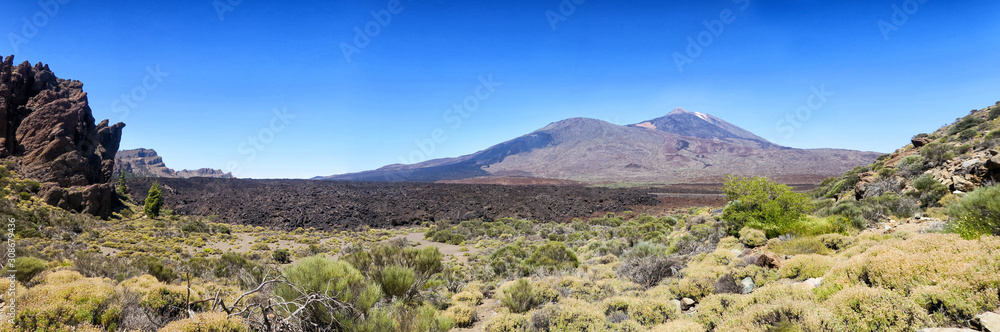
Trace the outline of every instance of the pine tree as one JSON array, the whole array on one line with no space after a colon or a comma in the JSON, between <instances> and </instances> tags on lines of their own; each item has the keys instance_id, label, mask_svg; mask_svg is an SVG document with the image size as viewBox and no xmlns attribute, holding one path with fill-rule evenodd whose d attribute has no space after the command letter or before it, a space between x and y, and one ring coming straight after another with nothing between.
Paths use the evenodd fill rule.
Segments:
<instances>
[{"instance_id":1,"label":"pine tree","mask_svg":"<svg viewBox=\"0 0 1000 332\"><path fill-rule=\"evenodd\" d=\"M144 212L150 217L155 218L159 216L161 208L163 204L162 191L159 182L155 182L150 188L148 195L145 200Z\"/></svg>"},{"instance_id":2,"label":"pine tree","mask_svg":"<svg viewBox=\"0 0 1000 332\"><path fill-rule=\"evenodd\" d=\"M128 188L124 171L123 170L120 174L117 185L117 191L119 195L123 196L127 196Z\"/></svg>"}]
</instances>

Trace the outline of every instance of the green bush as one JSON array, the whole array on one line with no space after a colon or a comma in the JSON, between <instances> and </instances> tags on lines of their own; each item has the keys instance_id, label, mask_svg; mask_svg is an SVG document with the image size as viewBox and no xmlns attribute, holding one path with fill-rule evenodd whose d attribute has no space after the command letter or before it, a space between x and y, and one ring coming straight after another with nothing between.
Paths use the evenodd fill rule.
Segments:
<instances>
[{"instance_id":1,"label":"green bush","mask_svg":"<svg viewBox=\"0 0 1000 332\"><path fill-rule=\"evenodd\" d=\"M145 200L144 213L150 217L154 218L159 217L163 203L162 190L158 182L154 182L150 188L147 196Z\"/></svg>"},{"instance_id":2,"label":"green bush","mask_svg":"<svg viewBox=\"0 0 1000 332\"><path fill-rule=\"evenodd\" d=\"M745 178L732 176L727 176L724 186L724 190L729 201L723 212L722 218L728 223L730 235L738 235L739 231L745 227L750 227L763 230L768 237L775 237L788 232L803 218L806 212L812 210L811 202L805 195L792 192L789 186L776 183L764 177Z\"/></svg>"},{"instance_id":3,"label":"green bush","mask_svg":"<svg viewBox=\"0 0 1000 332\"><path fill-rule=\"evenodd\" d=\"M153 258L155 259L150 259L147 263L147 272L158 280L165 283L169 283L177 278L177 274L173 270L172 268L165 266L161 260Z\"/></svg>"},{"instance_id":4,"label":"green bush","mask_svg":"<svg viewBox=\"0 0 1000 332\"><path fill-rule=\"evenodd\" d=\"M986 121L975 117L970 116L961 120L952 126L948 131L948 136L954 135L975 127L981 124Z\"/></svg>"},{"instance_id":5,"label":"green bush","mask_svg":"<svg viewBox=\"0 0 1000 332\"><path fill-rule=\"evenodd\" d=\"M523 249L524 245L521 241L504 246L489 255L489 263L493 271L496 275L501 277L514 276L522 276L524 271L523 265L523 261L528 257L528 253Z\"/></svg>"},{"instance_id":6,"label":"green bush","mask_svg":"<svg viewBox=\"0 0 1000 332\"><path fill-rule=\"evenodd\" d=\"M578 267L579 263L577 256L573 251L566 247L564 243L556 241L550 241L535 250L532 255L524 262L533 269L540 268L550 271L555 271L569 269Z\"/></svg>"},{"instance_id":7,"label":"green bush","mask_svg":"<svg viewBox=\"0 0 1000 332\"><path fill-rule=\"evenodd\" d=\"M512 312L515 313L523 313L529 311L539 303L534 290L530 282L526 279L519 279L504 290L500 297L500 302Z\"/></svg>"},{"instance_id":8,"label":"green bush","mask_svg":"<svg viewBox=\"0 0 1000 332\"><path fill-rule=\"evenodd\" d=\"M908 178L912 178L912 177L922 173L926 170L926 163L923 156L919 155L911 155L901 159L897 164L898 173L903 176Z\"/></svg>"},{"instance_id":9,"label":"green bush","mask_svg":"<svg viewBox=\"0 0 1000 332\"><path fill-rule=\"evenodd\" d=\"M956 233L967 239L978 238L982 235L1000 235L1000 186L995 185L988 187L981 187L970 193L959 201L948 208L948 214L951 219L950 228Z\"/></svg>"},{"instance_id":10,"label":"green bush","mask_svg":"<svg viewBox=\"0 0 1000 332\"><path fill-rule=\"evenodd\" d=\"M947 161L955 157L952 145L935 142L923 146L920 152L926 163L932 167L942 165Z\"/></svg>"},{"instance_id":11,"label":"green bush","mask_svg":"<svg viewBox=\"0 0 1000 332\"><path fill-rule=\"evenodd\" d=\"M291 262L291 255L289 249L277 249L272 252L272 257L277 263L282 264L287 264Z\"/></svg>"},{"instance_id":12,"label":"green bush","mask_svg":"<svg viewBox=\"0 0 1000 332\"><path fill-rule=\"evenodd\" d=\"M939 206L938 202L946 195L949 193L949 188L929 175L924 175L913 181L913 186L917 191L914 196L921 201L921 207L925 208L930 207Z\"/></svg>"},{"instance_id":13,"label":"green bush","mask_svg":"<svg viewBox=\"0 0 1000 332\"><path fill-rule=\"evenodd\" d=\"M384 295L392 297L401 298L407 294L416 281L415 272L409 268L401 266L389 266L382 269L380 282Z\"/></svg>"},{"instance_id":14,"label":"green bush","mask_svg":"<svg viewBox=\"0 0 1000 332\"><path fill-rule=\"evenodd\" d=\"M885 218L895 217L898 218L909 218L914 216L918 209L915 199L891 193L880 196L865 198L860 201L862 213L866 219L877 222Z\"/></svg>"},{"instance_id":15,"label":"green bush","mask_svg":"<svg viewBox=\"0 0 1000 332\"><path fill-rule=\"evenodd\" d=\"M753 248L762 246L766 244L767 238L764 232L753 228L745 227L739 232L739 238L741 243L748 247Z\"/></svg>"},{"instance_id":16,"label":"green bush","mask_svg":"<svg viewBox=\"0 0 1000 332\"><path fill-rule=\"evenodd\" d=\"M195 219L185 224L181 228L181 230L186 233L207 233L210 229L208 225L203 221L199 219Z\"/></svg>"},{"instance_id":17,"label":"green bush","mask_svg":"<svg viewBox=\"0 0 1000 332\"><path fill-rule=\"evenodd\" d=\"M303 299L317 296L328 297L329 301L314 302L303 308L301 319L302 328L307 328L313 324L333 327L338 330L352 330L364 322L362 319L382 297L381 287L375 283L367 281L363 275L349 263L319 255L303 259L294 265L284 269L284 275L293 287L280 283L274 290L275 294L285 301L291 302L289 313L300 309Z\"/></svg>"},{"instance_id":18,"label":"green bush","mask_svg":"<svg viewBox=\"0 0 1000 332\"><path fill-rule=\"evenodd\" d=\"M16 280L25 283L27 283L36 275L45 270L47 263L46 261L35 257L20 257L15 259L15 276Z\"/></svg>"},{"instance_id":19,"label":"green bush","mask_svg":"<svg viewBox=\"0 0 1000 332\"><path fill-rule=\"evenodd\" d=\"M1000 115L1000 105L996 105L996 106L991 107L989 112L987 117L991 120L997 119Z\"/></svg>"}]
</instances>

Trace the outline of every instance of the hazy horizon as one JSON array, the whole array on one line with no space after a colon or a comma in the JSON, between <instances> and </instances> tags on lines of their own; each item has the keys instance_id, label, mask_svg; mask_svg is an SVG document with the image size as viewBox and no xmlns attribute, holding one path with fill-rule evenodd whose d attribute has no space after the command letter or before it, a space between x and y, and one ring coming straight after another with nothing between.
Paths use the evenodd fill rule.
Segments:
<instances>
[{"instance_id":1,"label":"hazy horizon","mask_svg":"<svg viewBox=\"0 0 1000 332\"><path fill-rule=\"evenodd\" d=\"M848 1L844 2L727 0L706 2L508 1L453 3L442 1L386 1L281 3L222 0L185 3L44 1L6 4L0 55L15 55L15 62L47 63L58 77L83 81L96 118L127 123L121 149L153 148L175 169L215 168L230 171L235 162L240 178L301 178L370 170L384 165L466 155L570 117L588 117L624 125L661 117L677 107L714 115L778 144L799 148L833 148L890 152L906 144L913 134L930 131L1000 99L1000 66L995 55L1000 48L1000 3L985 1ZM432 139L436 130L446 136L427 154L415 142ZM470 110L455 110L453 105L465 103Z\"/></svg>"}]
</instances>

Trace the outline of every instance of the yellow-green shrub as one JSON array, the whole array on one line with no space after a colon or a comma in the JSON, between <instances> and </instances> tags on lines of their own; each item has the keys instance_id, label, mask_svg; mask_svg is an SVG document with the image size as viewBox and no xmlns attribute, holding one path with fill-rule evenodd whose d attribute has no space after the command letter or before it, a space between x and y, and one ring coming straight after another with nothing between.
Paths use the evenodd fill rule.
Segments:
<instances>
[{"instance_id":1,"label":"yellow-green shrub","mask_svg":"<svg viewBox=\"0 0 1000 332\"><path fill-rule=\"evenodd\" d=\"M222 312L210 312L196 314L192 317L172 322L158 331L160 332L238 332L249 331L246 325L240 317L236 317L230 316Z\"/></svg>"},{"instance_id":2,"label":"yellow-green shrub","mask_svg":"<svg viewBox=\"0 0 1000 332\"><path fill-rule=\"evenodd\" d=\"M108 278L85 278L76 271L66 270L61 270L44 275L40 284L25 291L19 295L17 300L18 306L17 315L15 319L15 326L27 330L40 331L65 330L78 325L104 321L112 322L118 319L114 317L102 317L106 313L113 315L120 311L112 309L110 301L114 294L114 283Z\"/></svg>"},{"instance_id":3,"label":"yellow-green shrub","mask_svg":"<svg viewBox=\"0 0 1000 332\"><path fill-rule=\"evenodd\" d=\"M448 317L454 322L455 326L462 327L470 327L477 319L476 309L475 308L465 304L458 304L448 308L445 314Z\"/></svg>"},{"instance_id":4,"label":"yellow-green shrub","mask_svg":"<svg viewBox=\"0 0 1000 332\"><path fill-rule=\"evenodd\" d=\"M648 329L641 324L634 320L629 319L616 323L611 323L611 331L616 332L644 332Z\"/></svg>"},{"instance_id":5,"label":"yellow-green shrub","mask_svg":"<svg viewBox=\"0 0 1000 332\"><path fill-rule=\"evenodd\" d=\"M845 289L834 295L825 303L841 321L847 330L863 332L876 331L912 331L926 326L929 321L926 311L915 303L903 296L890 290L857 286Z\"/></svg>"},{"instance_id":6,"label":"yellow-green shrub","mask_svg":"<svg viewBox=\"0 0 1000 332\"><path fill-rule=\"evenodd\" d=\"M517 314L503 313L505 314L500 314L492 318L485 326L485 332L525 332L529 331L530 324L527 315Z\"/></svg>"},{"instance_id":7,"label":"yellow-green shrub","mask_svg":"<svg viewBox=\"0 0 1000 332\"><path fill-rule=\"evenodd\" d=\"M159 281L154 277L149 274L124 280L119 286L140 296L140 304L146 306L151 309L159 315L170 316L178 314L186 302L188 294L188 290L185 286L173 285L169 285ZM200 287L192 287L190 294L190 299L192 302L199 301L203 292Z\"/></svg>"},{"instance_id":8,"label":"yellow-green shrub","mask_svg":"<svg viewBox=\"0 0 1000 332\"><path fill-rule=\"evenodd\" d=\"M816 278L821 277L827 273L834 264L834 259L828 256L812 254L806 255L799 255L785 261L779 270L779 276L782 278L789 278L797 280L804 280L810 278Z\"/></svg>"},{"instance_id":9,"label":"yellow-green shrub","mask_svg":"<svg viewBox=\"0 0 1000 332\"><path fill-rule=\"evenodd\" d=\"M740 242L746 246L753 248L762 246L766 244L767 238L764 232L760 230L748 227L744 227L739 233L740 238Z\"/></svg>"},{"instance_id":10,"label":"yellow-green shrub","mask_svg":"<svg viewBox=\"0 0 1000 332\"><path fill-rule=\"evenodd\" d=\"M702 325L692 320L688 319L677 319L679 320L674 320L667 323L656 326L649 330L649 332L705 332L706 328Z\"/></svg>"},{"instance_id":11,"label":"yellow-green shrub","mask_svg":"<svg viewBox=\"0 0 1000 332\"><path fill-rule=\"evenodd\" d=\"M596 305L586 302L573 299L565 299L560 302L559 307L551 318L549 332L581 332L606 331L610 327L604 316L598 309Z\"/></svg>"},{"instance_id":12,"label":"yellow-green shrub","mask_svg":"<svg viewBox=\"0 0 1000 332\"><path fill-rule=\"evenodd\" d=\"M623 297L619 296L605 300L603 304L604 310L606 315L616 311L625 313L631 318L642 325L647 326L657 325L676 318L680 316L680 308L675 304L666 299L657 299L630 297Z\"/></svg>"}]
</instances>

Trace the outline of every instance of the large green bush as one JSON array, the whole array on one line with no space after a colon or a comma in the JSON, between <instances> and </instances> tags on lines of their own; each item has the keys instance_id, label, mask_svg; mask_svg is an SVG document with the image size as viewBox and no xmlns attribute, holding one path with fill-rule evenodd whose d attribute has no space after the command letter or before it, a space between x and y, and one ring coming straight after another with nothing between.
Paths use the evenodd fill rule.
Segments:
<instances>
[{"instance_id":1,"label":"large green bush","mask_svg":"<svg viewBox=\"0 0 1000 332\"><path fill-rule=\"evenodd\" d=\"M901 159L897 164L898 173L904 177L911 178L924 172L925 168L926 169L924 157L920 155L911 155Z\"/></svg>"},{"instance_id":2,"label":"large green bush","mask_svg":"<svg viewBox=\"0 0 1000 332\"><path fill-rule=\"evenodd\" d=\"M436 247L430 246L418 249L410 247L406 240L377 244L367 251L356 247L353 252L343 258L370 279L378 281L387 296L395 296L408 300L418 295L428 281L435 275L443 271L443 255ZM406 284L410 285L405 289L400 288Z\"/></svg>"},{"instance_id":3,"label":"large green bush","mask_svg":"<svg viewBox=\"0 0 1000 332\"><path fill-rule=\"evenodd\" d=\"M970 193L958 202L949 207L948 212L951 219L951 229L966 239L977 238L986 234L1000 235L1000 186L995 185L988 187L981 187Z\"/></svg>"},{"instance_id":4,"label":"large green bush","mask_svg":"<svg viewBox=\"0 0 1000 332\"><path fill-rule=\"evenodd\" d=\"M512 312L515 313L523 313L528 311L538 304L538 301L534 290L530 282L526 279L519 279L504 290L500 297L500 302Z\"/></svg>"},{"instance_id":5,"label":"large green bush","mask_svg":"<svg viewBox=\"0 0 1000 332\"><path fill-rule=\"evenodd\" d=\"M523 262L529 255L524 249L524 243L519 241L502 247L489 255L489 263L493 271L496 275L502 277L513 276L520 276L524 273Z\"/></svg>"},{"instance_id":6,"label":"large green bush","mask_svg":"<svg viewBox=\"0 0 1000 332\"><path fill-rule=\"evenodd\" d=\"M575 253L570 249L566 247L564 243L556 241L549 241L536 249L525 263L533 269L540 268L550 271L555 271L569 269L578 267L579 261Z\"/></svg>"},{"instance_id":7,"label":"large green bush","mask_svg":"<svg viewBox=\"0 0 1000 332\"><path fill-rule=\"evenodd\" d=\"M739 231L745 227L750 227L763 230L770 238L789 232L804 217L806 212L812 210L811 202L805 195L794 192L786 185L776 183L764 177L743 178L743 177L728 176L724 184L724 188L729 204L725 207L722 218L726 221L731 235L738 235Z\"/></svg>"},{"instance_id":8,"label":"large green bush","mask_svg":"<svg viewBox=\"0 0 1000 332\"><path fill-rule=\"evenodd\" d=\"M925 162L932 167L938 166L955 157L954 147L950 145L936 142L933 142L922 147L920 152Z\"/></svg>"},{"instance_id":9,"label":"large green bush","mask_svg":"<svg viewBox=\"0 0 1000 332\"><path fill-rule=\"evenodd\" d=\"M938 202L949 192L949 188L929 175L924 175L913 181L913 186L917 191L911 195L920 200L922 208L938 206Z\"/></svg>"},{"instance_id":10,"label":"large green bush","mask_svg":"<svg viewBox=\"0 0 1000 332\"><path fill-rule=\"evenodd\" d=\"M33 257L20 257L15 259L15 276L16 280L25 283L27 283L36 275L45 270L47 262L41 259Z\"/></svg>"},{"instance_id":11,"label":"large green bush","mask_svg":"<svg viewBox=\"0 0 1000 332\"><path fill-rule=\"evenodd\" d=\"M303 329L316 323L322 326L332 326L339 330L354 330L363 325L365 316L382 297L381 287L376 283L367 281L363 275L348 263L320 255L304 259L284 270L284 275L290 284L279 284L275 289L275 294L283 300L293 304L288 308L289 313L299 310L307 299L321 297L328 300L315 301L305 306L300 317Z\"/></svg>"}]
</instances>

